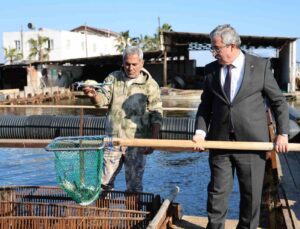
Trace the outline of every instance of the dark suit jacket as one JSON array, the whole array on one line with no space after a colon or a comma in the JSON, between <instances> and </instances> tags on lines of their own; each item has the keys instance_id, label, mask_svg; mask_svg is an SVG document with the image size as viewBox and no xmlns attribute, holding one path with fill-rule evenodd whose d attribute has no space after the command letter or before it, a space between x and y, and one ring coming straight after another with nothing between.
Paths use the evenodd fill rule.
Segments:
<instances>
[{"instance_id":1,"label":"dark suit jacket","mask_svg":"<svg viewBox=\"0 0 300 229\"><path fill-rule=\"evenodd\" d=\"M245 54L245 65L244 74L241 86L237 94L231 104L228 100L221 85L220 76L220 70L222 66L216 61L205 66L205 87L201 97L201 102L199 106L196 118L196 129L201 129L207 132L207 140L229 140L229 124L231 119L235 134L238 141L269 141L269 137L266 112L265 98L267 98L275 119L278 134L288 134L289 115L286 101L274 77L271 69L269 60Z\"/></svg>"}]
</instances>

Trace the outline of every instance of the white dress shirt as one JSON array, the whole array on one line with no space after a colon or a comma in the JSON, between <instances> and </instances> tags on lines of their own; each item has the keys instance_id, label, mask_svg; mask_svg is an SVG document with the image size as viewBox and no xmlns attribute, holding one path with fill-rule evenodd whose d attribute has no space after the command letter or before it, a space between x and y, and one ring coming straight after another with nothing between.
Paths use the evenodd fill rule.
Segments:
<instances>
[{"instance_id":1,"label":"white dress shirt","mask_svg":"<svg viewBox=\"0 0 300 229\"><path fill-rule=\"evenodd\" d=\"M243 79L245 64L245 56L241 51L240 53L236 59L232 62L233 67L231 71L231 81L230 94L231 102L232 102L237 93L240 88ZM221 74L221 83L222 87L224 86L226 74L227 74L227 65L224 65L221 69L220 76Z\"/></svg>"}]
</instances>

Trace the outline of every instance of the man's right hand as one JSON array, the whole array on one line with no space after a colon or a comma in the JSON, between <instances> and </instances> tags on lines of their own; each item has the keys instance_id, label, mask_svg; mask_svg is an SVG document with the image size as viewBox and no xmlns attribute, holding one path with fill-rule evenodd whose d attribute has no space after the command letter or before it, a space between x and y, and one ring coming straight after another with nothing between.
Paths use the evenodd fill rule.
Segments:
<instances>
[{"instance_id":1,"label":"man's right hand","mask_svg":"<svg viewBox=\"0 0 300 229\"><path fill-rule=\"evenodd\" d=\"M89 98L93 98L96 97L97 93L95 89L95 88L88 86L87 86L82 89L85 95L89 97Z\"/></svg>"},{"instance_id":2,"label":"man's right hand","mask_svg":"<svg viewBox=\"0 0 300 229\"><path fill-rule=\"evenodd\" d=\"M193 137L193 141L196 143L200 143L204 141L205 141L205 139L203 135L199 134L195 134ZM200 152L205 150L204 147L199 146L195 146L194 149L196 151L200 151Z\"/></svg>"}]
</instances>

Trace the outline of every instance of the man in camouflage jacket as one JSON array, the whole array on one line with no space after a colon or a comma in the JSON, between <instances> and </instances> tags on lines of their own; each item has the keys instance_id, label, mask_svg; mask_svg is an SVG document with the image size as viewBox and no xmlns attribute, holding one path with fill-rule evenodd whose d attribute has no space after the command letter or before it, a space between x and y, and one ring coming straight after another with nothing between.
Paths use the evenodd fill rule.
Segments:
<instances>
[{"instance_id":1,"label":"man in camouflage jacket","mask_svg":"<svg viewBox=\"0 0 300 229\"><path fill-rule=\"evenodd\" d=\"M128 138L159 138L159 133L162 120L162 105L159 86L147 70L144 69L143 52L138 47L130 46L125 49L123 55L123 62L122 69L111 73L104 81L106 84L103 93L95 91L94 87L85 87L83 91L98 108L108 104L109 109L106 124L106 134L113 137ZM102 185L104 189L113 189L115 179L124 164L125 168L125 175L127 190L136 192L143 190L142 180L146 161L146 155L152 152L151 148L121 147L113 147L113 149L105 149L102 179Z\"/></svg>"}]
</instances>

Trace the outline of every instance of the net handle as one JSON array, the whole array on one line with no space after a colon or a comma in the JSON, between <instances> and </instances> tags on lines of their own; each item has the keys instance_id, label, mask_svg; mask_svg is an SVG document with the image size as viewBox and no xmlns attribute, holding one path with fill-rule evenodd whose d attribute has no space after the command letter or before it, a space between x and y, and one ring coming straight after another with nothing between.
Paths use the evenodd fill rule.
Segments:
<instances>
[{"instance_id":1,"label":"net handle","mask_svg":"<svg viewBox=\"0 0 300 229\"><path fill-rule=\"evenodd\" d=\"M45 150L48 151L76 151L80 150L78 151L91 150L100 150L104 148L105 147L100 147L84 148L50 148L46 147Z\"/></svg>"}]
</instances>

